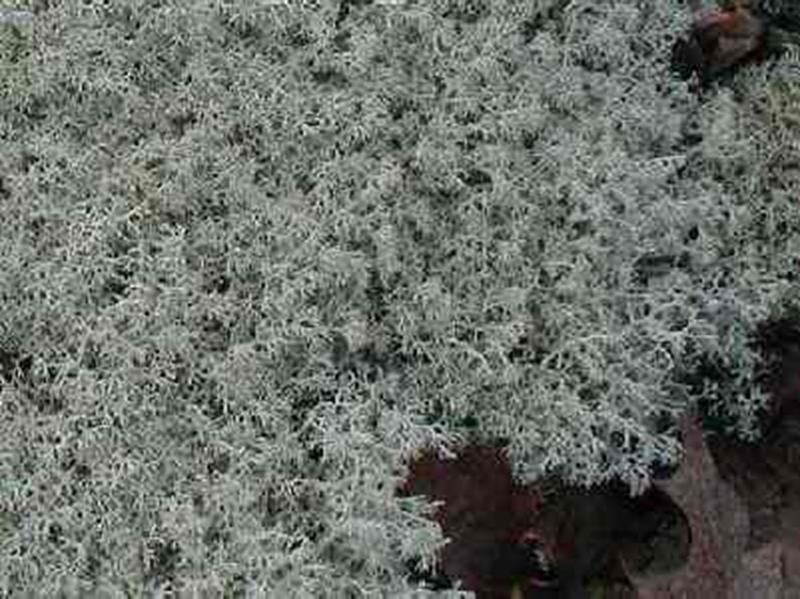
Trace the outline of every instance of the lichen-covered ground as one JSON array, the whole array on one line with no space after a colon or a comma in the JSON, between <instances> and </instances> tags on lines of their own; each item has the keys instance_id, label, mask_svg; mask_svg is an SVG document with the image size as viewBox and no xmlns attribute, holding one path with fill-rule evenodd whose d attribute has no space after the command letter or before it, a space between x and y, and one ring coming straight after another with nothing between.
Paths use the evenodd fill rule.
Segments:
<instances>
[{"instance_id":1,"label":"lichen-covered ground","mask_svg":"<svg viewBox=\"0 0 800 599\"><path fill-rule=\"evenodd\" d=\"M708 406L715 427L743 439L756 436L767 395L756 383L763 354L749 343L760 323L781 318L798 304L800 238L797 57L748 66L699 97L669 71L670 48L690 17L675 1L446 0L266 3L168 0L88 1L28 0L9 8L34 15L0 24L0 594L147 596L173 589L190 596L358 597L410 593L409 561L427 565L446 539L422 500L397 496L412 458L424 450L455 451L466 443L503 439L520 485L551 475L581 485L613 480L641 492L655 470L677 467L679 417L695 402Z\"/></svg>"}]
</instances>

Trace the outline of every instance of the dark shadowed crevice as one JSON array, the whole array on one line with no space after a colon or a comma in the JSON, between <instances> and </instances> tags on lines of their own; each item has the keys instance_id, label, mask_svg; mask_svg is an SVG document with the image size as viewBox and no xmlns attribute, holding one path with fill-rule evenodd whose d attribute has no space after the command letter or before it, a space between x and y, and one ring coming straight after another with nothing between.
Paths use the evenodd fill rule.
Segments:
<instances>
[{"instance_id":1,"label":"dark shadowed crevice","mask_svg":"<svg viewBox=\"0 0 800 599\"><path fill-rule=\"evenodd\" d=\"M480 598L508 597L515 592L520 597L578 597L590 592L613 592L617 597L636 596L627 579L628 572L647 576L669 573L680 568L688 557L691 537L687 519L679 507L662 491L654 487L638 497L631 497L623 484L605 485L586 490L567 487L551 480L533 486L516 483L502 447L474 446L464 447L455 460L442 459L432 454L423 455L410 464L410 473L399 493L403 495L423 495L430 500L444 502L434 516L450 541L440 552L440 569L430 572L421 571L418 563L409 563L411 578L433 589L450 588L456 579Z\"/></svg>"}]
</instances>

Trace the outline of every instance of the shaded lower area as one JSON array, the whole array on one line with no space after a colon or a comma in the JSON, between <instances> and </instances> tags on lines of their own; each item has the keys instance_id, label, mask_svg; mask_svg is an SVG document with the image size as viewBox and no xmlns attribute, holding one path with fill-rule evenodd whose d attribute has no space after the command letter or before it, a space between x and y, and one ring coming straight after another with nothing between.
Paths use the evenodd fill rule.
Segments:
<instances>
[{"instance_id":1,"label":"shaded lower area","mask_svg":"<svg viewBox=\"0 0 800 599\"><path fill-rule=\"evenodd\" d=\"M719 436L711 437L708 444L722 478L730 483L746 503L751 523L749 547L753 549L778 541L787 541L800 551L800 542L793 533L800 524L800 314L763 324L758 331L756 343L763 357L763 369L759 382L769 397L768 409L763 419L763 437L756 442L750 443ZM800 570L795 577L800 586Z\"/></svg>"},{"instance_id":2,"label":"shaded lower area","mask_svg":"<svg viewBox=\"0 0 800 599\"><path fill-rule=\"evenodd\" d=\"M625 484L610 484L589 489L572 488L551 480L525 486L514 480L501 440L493 444L465 446L453 460L426 453L411 462L408 476L398 494L423 496L442 503L435 516L449 542L440 552L437 572L423 571L418 564L408 563L410 578L431 589L452 589L457 581L481 599L567 598L633 598L646 581L694 580L692 576L722 576L707 586L739 593L746 584L767 584L783 596L800 596L800 540L795 532L800 528L800 313L760 325L752 341L761 356L761 372L756 382L770 399L762 419L762 438L749 444L723 435L708 414L691 415L699 440L687 445L679 484L677 471L639 497L631 497ZM746 511L739 537L723 515L738 510ZM698 374L706 378L725 377L725 372L707 368ZM660 584L666 598L682 585Z\"/></svg>"},{"instance_id":3,"label":"shaded lower area","mask_svg":"<svg viewBox=\"0 0 800 599\"><path fill-rule=\"evenodd\" d=\"M439 572L422 572L413 564L409 564L413 578L434 589L451 588L456 580L483 599L517 597L588 597L602 591L602 596L635 597L635 592L628 583L628 573L661 574L679 568L686 560L690 543L689 526L681 511L665 493L654 487L639 497L632 498L624 485L608 485L588 490L563 487L554 482L523 486L514 482L511 469L500 447L468 446L453 460L440 459L433 455L424 455L411 465L411 473L400 493L406 495L424 495L431 499L445 502L435 516L451 542L441 551Z\"/></svg>"}]
</instances>

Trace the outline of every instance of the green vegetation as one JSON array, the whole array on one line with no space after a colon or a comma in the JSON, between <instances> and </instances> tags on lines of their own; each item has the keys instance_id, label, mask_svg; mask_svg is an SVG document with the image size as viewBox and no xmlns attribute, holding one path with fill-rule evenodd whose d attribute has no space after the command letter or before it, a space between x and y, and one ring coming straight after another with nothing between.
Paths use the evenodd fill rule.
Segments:
<instances>
[{"instance_id":1,"label":"green vegetation","mask_svg":"<svg viewBox=\"0 0 800 599\"><path fill-rule=\"evenodd\" d=\"M651 467L678 459L673 418L700 398L713 402L742 437L753 436L763 396L752 386L759 362L747 339L756 324L798 297L800 206L797 62L747 68L702 102L668 72L669 49L688 16L678 1L433 0L394 7L355 1L345 15L337 4L131 0L125 2L34 0L18 7L36 12L31 23L0 24L0 345L4 362L0 412L0 590L141 597L172 586L188 594L357 597L407 591L406 560L429 562L442 539L423 502L393 497L407 457L424 447L457 448L460 440L506 438L518 474L528 481L550 471L583 485L620 477L636 490L647 484ZM701 362L727 374L720 383L695 376Z\"/></svg>"}]
</instances>

